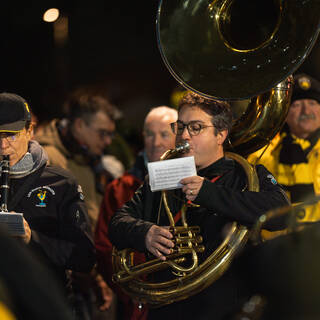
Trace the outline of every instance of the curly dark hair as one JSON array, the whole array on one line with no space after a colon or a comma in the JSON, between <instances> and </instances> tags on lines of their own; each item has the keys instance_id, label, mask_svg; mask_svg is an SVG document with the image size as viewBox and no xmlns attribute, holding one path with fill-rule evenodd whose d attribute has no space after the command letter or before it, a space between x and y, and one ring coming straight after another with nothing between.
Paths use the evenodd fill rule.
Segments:
<instances>
[{"instance_id":1,"label":"curly dark hair","mask_svg":"<svg viewBox=\"0 0 320 320\"><path fill-rule=\"evenodd\" d=\"M178 108L179 112L184 105L198 107L207 113L212 116L212 123L214 126L215 135L220 132L227 129L229 134L232 126L232 111L229 103L224 101L213 99L209 99L199 95L193 92L187 92L180 101Z\"/></svg>"}]
</instances>

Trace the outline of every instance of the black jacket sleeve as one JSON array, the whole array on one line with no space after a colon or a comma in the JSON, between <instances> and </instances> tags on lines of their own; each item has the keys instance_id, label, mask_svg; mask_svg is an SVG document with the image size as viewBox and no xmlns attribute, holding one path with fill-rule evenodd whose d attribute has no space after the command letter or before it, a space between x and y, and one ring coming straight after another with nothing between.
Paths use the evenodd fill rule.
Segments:
<instances>
[{"instance_id":1,"label":"black jacket sleeve","mask_svg":"<svg viewBox=\"0 0 320 320\"><path fill-rule=\"evenodd\" d=\"M215 182L214 184L208 180L205 180L197 197L194 202L218 214L245 225L251 226L256 222L258 217L259 217L268 211L283 206L289 205L289 201L280 185L276 181L270 172L263 165L259 165L256 167L259 180L259 192L240 190L228 183L224 184ZM268 225L268 229L273 230L284 229L284 219L283 221Z\"/></svg>"},{"instance_id":2,"label":"black jacket sleeve","mask_svg":"<svg viewBox=\"0 0 320 320\"><path fill-rule=\"evenodd\" d=\"M116 212L112 218L109 225L109 236L111 241L118 249L131 248L141 251L145 251L145 238L148 231L154 223L144 220L144 213L147 209L148 203L150 204L150 199L147 203L146 195L148 184L144 183L135 193L132 199Z\"/></svg>"}]
</instances>

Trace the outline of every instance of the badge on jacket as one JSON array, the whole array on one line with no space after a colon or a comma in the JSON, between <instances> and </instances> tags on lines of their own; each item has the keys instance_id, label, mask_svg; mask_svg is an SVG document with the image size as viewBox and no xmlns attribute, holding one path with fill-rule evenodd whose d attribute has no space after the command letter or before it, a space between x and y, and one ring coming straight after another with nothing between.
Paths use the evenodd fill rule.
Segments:
<instances>
[{"instance_id":1,"label":"badge on jacket","mask_svg":"<svg viewBox=\"0 0 320 320\"><path fill-rule=\"evenodd\" d=\"M37 194L38 199L39 197L40 203L35 206L42 207L46 207L46 203L43 201L45 200L47 191L45 190L40 189L38 193Z\"/></svg>"},{"instance_id":2,"label":"badge on jacket","mask_svg":"<svg viewBox=\"0 0 320 320\"><path fill-rule=\"evenodd\" d=\"M268 173L267 178L269 178L272 184L275 185L277 184L277 182L273 175L269 174Z\"/></svg>"},{"instance_id":3,"label":"badge on jacket","mask_svg":"<svg viewBox=\"0 0 320 320\"><path fill-rule=\"evenodd\" d=\"M50 192L53 195L55 195L55 193L53 189L48 186L41 186L43 187L38 187L33 189L28 193L27 197L30 198L32 194L35 194L36 200L38 203L34 206L44 208L47 206L48 196Z\"/></svg>"},{"instance_id":4,"label":"badge on jacket","mask_svg":"<svg viewBox=\"0 0 320 320\"><path fill-rule=\"evenodd\" d=\"M84 200L84 196L81 185L78 185L77 191L79 192L79 196L82 201Z\"/></svg>"}]
</instances>

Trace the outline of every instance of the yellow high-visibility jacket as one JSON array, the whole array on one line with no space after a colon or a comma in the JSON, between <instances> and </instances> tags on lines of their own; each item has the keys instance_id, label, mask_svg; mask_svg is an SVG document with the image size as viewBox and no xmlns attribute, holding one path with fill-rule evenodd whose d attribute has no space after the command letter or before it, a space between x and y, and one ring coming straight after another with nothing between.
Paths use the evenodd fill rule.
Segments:
<instances>
[{"instance_id":1,"label":"yellow high-visibility jacket","mask_svg":"<svg viewBox=\"0 0 320 320\"><path fill-rule=\"evenodd\" d=\"M277 135L272 141L264 153L263 152L265 147L248 156L248 162L255 164L257 163L262 164L273 174L279 184L281 184L285 189L292 203L296 202L292 199L290 190L296 188L296 190L302 190L313 189L315 195L320 194L320 138L306 156L307 160L307 163L304 162L292 164L288 164L280 163L279 159L282 146L282 142L287 133L283 132ZM305 216L298 218L298 222L312 222L320 220L320 204L318 203L314 205L305 207ZM299 144L304 151L311 146L310 142L304 139L298 138L292 135L293 143ZM262 157L259 160L259 156L263 153Z\"/></svg>"}]
</instances>

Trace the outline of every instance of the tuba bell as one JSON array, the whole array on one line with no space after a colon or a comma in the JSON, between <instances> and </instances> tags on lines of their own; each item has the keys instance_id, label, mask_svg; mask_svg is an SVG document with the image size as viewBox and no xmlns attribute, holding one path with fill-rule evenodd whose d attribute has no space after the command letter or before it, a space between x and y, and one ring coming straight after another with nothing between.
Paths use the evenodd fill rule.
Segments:
<instances>
[{"instance_id":1,"label":"tuba bell","mask_svg":"<svg viewBox=\"0 0 320 320\"><path fill-rule=\"evenodd\" d=\"M232 152L227 152L226 156L235 160L244 168L248 181L248 190L258 191L259 183L254 166L250 165L243 157L267 144L277 133L284 123L289 108L292 86L292 74L300 66L311 50L319 32L320 12L320 0L289 0L161 0L158 7L156 27L159 50L166 66L175 79L185 88L206 97L230 101L232 106L238 102L247 100L245 109L234 107L235 119L230 135ZM174 224L167 199L167 191L162 191L162 198L170 223L170 227L176 242L175 250L164 263L158 259L148 260L139 265L135 265L133 251L129 249L118 251L114 248L113 255L114 281L120 285L124 291L136 300L151 306L159 306L185 299L199 292L213 283L226 271L234 257L246 243L251 233L247 228L234 222L222 243L200 265L196 255L202 252L201 231L197 227L189 226L183 216L183 229L179 230ZM146 275L169 267L177 277L164 282L156 283L146 279ZM166 152L163 156L162 160L179 155L177 149ZM184 253L193 261L189 268L181 267L186 261ZM306 19L308 23L298 23Z\"/></svg>"}]
</instances>

